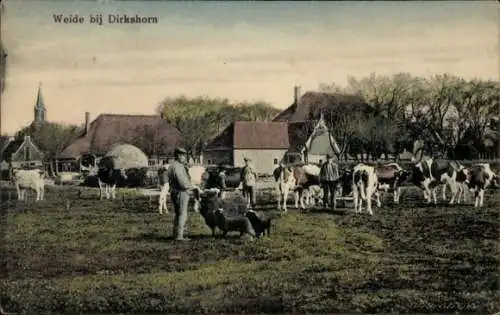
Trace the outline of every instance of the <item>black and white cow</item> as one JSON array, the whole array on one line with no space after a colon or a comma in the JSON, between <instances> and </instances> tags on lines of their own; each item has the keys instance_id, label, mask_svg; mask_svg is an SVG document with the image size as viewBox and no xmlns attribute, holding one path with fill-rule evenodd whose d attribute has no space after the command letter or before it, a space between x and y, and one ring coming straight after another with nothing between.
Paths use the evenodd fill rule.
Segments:
<instances>
[{"instance_id":1,"label":"black and white cow","mask_svg":"<svg viewBox=\"0 0 500 315\"><path fill-rule=\"evenodd\" d=\"M464 167L456 162L439 159L425 158L415 164L412 170L412 182L418 187L422 189L427 203L429 203L433 200L436 205L437 201L436 192L438 186L443 185L447 186L451 189L452 196L449 203L453 204L456 199L458 191L457 184L457 175L460 171L465 174Z\"/></svg>"},{"instance_id":2,"label":"black and white cow","mask_svg":"<svg viewBox=\"0 0 500 315\"><path fill-rule=\"evenodd\" d=\"M116 199L116 187L119 181L127 180L127 176L124 169L119 169L115 168L116 162L115 158L111 156L106 156L101 159L98 166L97 176L98 180L98 184L100 189L100 199L103 199L104 195L108 199Z\"/></svg>"},{"instance_id":3,"label":"black and white cow","mask_svg":"<svg viewBox=\"0 0 500 315\"><path fill-rule=\"evenodd\" d=\"M392 191L394 203L398 204L400 199L401 193L401 186L405 181L409 179L411 174L409 171L405 171L399 164L395 163L387 163L389 164L378 165L374 166L374 170L378 180L378 191Z\"/></svg>"},{"instance_id":4,"label":"black and white cow","mask_svg":"<svg viewBox=\"0 0 500 315\"><path fill-rule=\"evenodd\" d=\"M468 186L470 190L474 192L475 198L475 207L482 207L484 202L484 193L487 188L491 186L498 187L499 175L495 174L491 169L489 163L479 163L473 165L470 169L470 174Z\"/></svg>"}]
</instances>

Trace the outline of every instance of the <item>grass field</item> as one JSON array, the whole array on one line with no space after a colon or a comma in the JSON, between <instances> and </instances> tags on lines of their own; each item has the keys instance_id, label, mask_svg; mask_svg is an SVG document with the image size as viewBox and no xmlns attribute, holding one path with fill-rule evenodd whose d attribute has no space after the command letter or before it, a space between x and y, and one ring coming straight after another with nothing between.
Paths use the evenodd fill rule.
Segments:
<instances>
[{"instance_id":1,"label":"grass field","mask_svg":"<svg viewBox=\"0 0 500 315\"><path fill-rule=\"evenodd\" d=\"M402 197L403 204L395 207L387 196L383 209L374 208L374 217L352 213L350 209L333 213L317 210L302 213L292 210L276 222L276 229L272 237L253 241L232 235L226 239L210 237L210 232L198 214L190 212L187 230L192 242L179 244L171 241L172 215L159 215L146 199L130 198L114 202L96 200L95 195L84 195L78 200L76 190L47 188L46 201L10 204L2 203L4 215L2 253L3 272L0 285L2 304L6 310L35 313L48 312L193 312L197 313L210 312L240 313L245 312L319 312L323 313L350 312L448 313L453 312L472 312L486 314L500 311L499 276L499 220L500 192L494 191L486 193L485 208L477 210L470 206L424 206L415 189L407 188ZM271 191L260 195L259 201L271 209L275 206Z\"/></svg>"}]
</instances>

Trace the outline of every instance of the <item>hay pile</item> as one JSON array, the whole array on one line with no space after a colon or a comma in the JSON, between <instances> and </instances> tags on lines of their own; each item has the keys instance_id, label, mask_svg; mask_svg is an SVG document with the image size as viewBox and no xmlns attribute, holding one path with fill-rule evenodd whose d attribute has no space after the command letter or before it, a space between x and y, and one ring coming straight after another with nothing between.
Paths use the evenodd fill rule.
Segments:
<instances>
[{"instance_id":1,"label":"hay pile","mask_svg":"<svg viewBox=\"0 0 500 315\"><path fill-rule=\"evenodd\" d=\"M111 156L115 157L115 168L122 168L126 169L148 167L148 157L138 148L132 145L126 144L115 145L105 156Z\"/></svg>"}]
</instances>

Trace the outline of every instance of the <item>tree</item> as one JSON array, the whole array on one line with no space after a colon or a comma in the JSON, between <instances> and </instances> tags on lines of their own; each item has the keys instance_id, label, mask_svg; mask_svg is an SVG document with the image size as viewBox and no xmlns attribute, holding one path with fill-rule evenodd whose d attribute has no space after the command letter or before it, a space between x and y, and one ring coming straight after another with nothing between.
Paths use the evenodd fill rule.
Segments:
<instances>
[{"instance_id":1,"label":"tree","mask_svg":"<svg viewBox=\"0 0 500 315\"><path fill-rule=\"evenodd\" d=\"M44 157L47 162L57 158L62 151L79 136L83 133L83 128L75 125L62 124L49 122L40 122L38 123L34 123L18 131L15 136L16 139L22 139L26 136L30 136L35 145L44 153Z\"/></svg>"},{"instance_id":2,"label":"tree","mask_svg":"<svg viewBox=\"0 0 500 315\"><path fill-rule=\"evenodd\" d=\"M157 111L162 114L165 119L176 127L183 135L183 144L191 158L197 160L208 141L217 135L232 122L236 120L253 121L268 121L278 114L279 110L264 102L230 104L227 99L212 99L204 97L192 98L188 98L184 96L174 98L167 98L159 104Z\"/></svg>"}]
</instances>

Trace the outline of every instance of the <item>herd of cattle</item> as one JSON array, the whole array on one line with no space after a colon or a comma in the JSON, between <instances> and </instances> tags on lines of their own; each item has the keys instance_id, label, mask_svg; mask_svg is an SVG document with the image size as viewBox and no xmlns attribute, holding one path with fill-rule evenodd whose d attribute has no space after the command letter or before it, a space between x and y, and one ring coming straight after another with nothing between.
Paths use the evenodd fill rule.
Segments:
<instances>
[{"instance_id":1,"label":"herd of cattle","mask_svg":"<svg viewBox=\"0 0 500 315\"><path fill-rule=\"evenodd\" d=\"M412 164L410 169L406 170L396 163L377 165L359 164L342 171L337 182L337 198L353 199L355 212L361 212L365 202L368 214L373 214L372 205L372 198L376 200L377 207L381 207L380 191L392 192L394 203L400 203L401 187L410 184L420 188L427 203L437 203L436 191L438 187L442 187L443 200L446 200L446 187L451 190L450 204L465 202L469 191L473 192L475 197L474 207L483 207L485 188L499 186L499 175L495 174L488 163L477 163L467 167L454 161L429 158L425 158ZM321 203L321 193L319 177L320 166L313 164L290 166L278 165L273 174L276 185L277 205L279 210L287 212L287 200L290 192L295 193L295 207L302 209L317 202ZM37 170L13 170L11 179L17 189L18 199L24 199L26 189L33 189L36 193L36 200L43 200L44 194L44 172ZM100 198L116 198L116 188L118 181L128 178L124 169L115 169L112 163L101 163L97 171L97 175L100 191ZM195 165L188 168L193 185L201 191L213 188L219 188L220 176L219 169ZM237 189L241 184L240 172L241 167L225 168L225 185L227 189ZM167 203L169 188L167 183L160 186L159 199L159 213L168 212ZM199 207L200 198L194 198L196 212Z\"/></svg>"}]
</instances>

